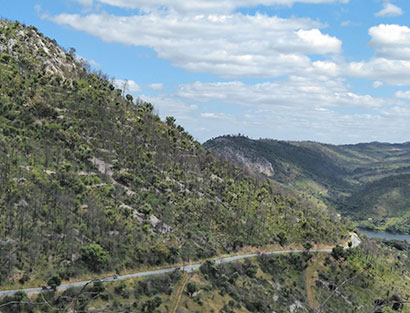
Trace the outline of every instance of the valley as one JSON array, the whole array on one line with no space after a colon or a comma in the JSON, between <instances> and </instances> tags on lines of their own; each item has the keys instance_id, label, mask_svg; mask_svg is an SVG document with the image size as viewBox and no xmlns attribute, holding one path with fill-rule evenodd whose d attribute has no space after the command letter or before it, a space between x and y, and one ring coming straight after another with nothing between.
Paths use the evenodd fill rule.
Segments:
<instances>
[{"instance_id":1,"label":"valley","mask_svg":"<svg viewBox=\"0 0 410 313\"><path fill-rule=\"evenodd\" d=\"M254 175L261 175L288 187L293 188L306 193L307 197L313 197L322 202L334 211L358 221L361 227L371 230L384 230L401 233L410 233L410 144L367 143L363 144L338 146L311 142L288 142L264 139L254 140L242 136L224 136L210 140L203 145L207 148L219 152L223 157L233 160L239 165Z\"/></svg>"}]
</instances>

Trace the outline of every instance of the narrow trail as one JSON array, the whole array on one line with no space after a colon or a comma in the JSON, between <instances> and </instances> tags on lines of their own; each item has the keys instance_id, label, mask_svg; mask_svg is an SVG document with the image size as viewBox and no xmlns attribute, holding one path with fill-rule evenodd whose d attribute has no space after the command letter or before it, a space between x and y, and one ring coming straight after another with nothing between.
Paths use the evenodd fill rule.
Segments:
<instances>
[{"instance_id":1,"label":"narrow trail","mask_svg":"<svg viewBox=\"0 0 410 313\"><path fill-rule=\"evenodd\" d=\"M319 266L317 262L315 262L307 268L305 275L305 284L306 292L308 303L310 308L317 310L319 306L319 304L316 300L315 298L314 285L316 281L318 278L318 273L317 273Z\"/></svg>"},{"instance_id":2,"label":"narrow trail","mask_svg":"<svg viewBox=\"0 0 410 313\"><path fill-rule=\"evenodd\" d=\"M184 276L183 281L181 286L178 290L176 296L177 294L177 297L174 308L172 311L172 313L176 313L178 307L181 300L182 295L186 285L189 280L190 277L189 274L184 274L185 278Z\"/></svg>"},{"instance_id":3,"label":"narrow trail","mask_svg":"<svg viewBox=\"0 0 410 313\"><path fill-rule=\"evenodd\" d=\"M188 265L181 267L174 267L163 269L144 272L140 272L121 276L117 276L98 279L95 280L103 282L111 282L133 278L149 276L172 272L176 270L184 271L190 273L198 270L203 263L198 263L200 264ZM46 292L49 290L39 287L37 288L31 288L15 290L8 290L0 291L0 297L12 295L20 291L22 291L28 294ZM255 254L240 255L221 258L213 262L216 264L227 263L249 258L253 258L261 255L260 253L253 253ZM69 283L58 286L56 291L63 291L69 289L69 288L82 287L87 284L94 282L89 280L73 283ZM305 250L276 250L263 253L262 255L272 255L290 254L307 252ZM352 247L343 247L346 249L354 248L360 245L361 241L356 234L352 234L351 237ZM332 253L332 247L327 249L309 249L310 252Z\"/></svg>"}]
</instances>

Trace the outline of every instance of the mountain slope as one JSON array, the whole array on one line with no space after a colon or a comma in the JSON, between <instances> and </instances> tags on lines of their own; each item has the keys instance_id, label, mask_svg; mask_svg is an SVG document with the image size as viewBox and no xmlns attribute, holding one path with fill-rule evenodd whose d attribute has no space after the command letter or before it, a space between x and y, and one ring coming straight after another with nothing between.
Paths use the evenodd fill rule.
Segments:
<instances>
[{"instance_id":1,"label":"mountain slope","mask_svg":"<svg viewBox=\"0 0 410 313\"><path fill-rule=\"evenodd\" d=\"M256 163L263 160L267 161L268 166L272 166L272 170L268 176L272 177L281 182L288 183L292 180L301 177L311 177L318 181L320 181L324 184L331 183L340 176L344 175L346 171L343 167L339 167L328 155L309 146L298 146L288 142L272 140L252 140L246 137L225 136L216 138L205 143L204 147L211 150L217 150L230 157L234 157L240 155L249 161L244 160L242 165ZM339 184L345 183L340 180Z\"/></svg>"},{"instance_id":2,"label":"mountain slope","mask_svg":"<svg viewBox=\"0 0 410 313\"><path fill-rule=\"evenodd\" d=\"M207 149L217 151L228 159L234 160L238 164L254 174L262 174L285 185L289 185L306 192L347 214L357 219L371 218L376 220L379 226L383 226L396 231L409 232L408 215L410 211L410 203L408 179L410 174L410 143L396 144L374 143L338 146L311 142L287 142L263 139L259 140L252 140L246 137L228 136L222 136L209 141L204 144Z\"/></svg>"},{"instance_id":3,"label":"mountain slope","mask_svg":"<svg viewBox=\"0 0 410 313\"><path fill-rule=\"evenodd\" d=\"M153 105L139 101L135 103L130 95L126 96L103 75L89 72L85 66L76 60L74 55L65 51L32 28L16 22L0 21L0 285L36 279L43 280L56 273L64 279L94 271L121 270L211 257L223 253L235 251L247 245L279 244L314 242L337 242L346 236L346 227L334 220L323 210L268 181L259 181L245 174L238 168L207 151L169 117L166 124L153 114Z\"/></svg>"}]
</instances>

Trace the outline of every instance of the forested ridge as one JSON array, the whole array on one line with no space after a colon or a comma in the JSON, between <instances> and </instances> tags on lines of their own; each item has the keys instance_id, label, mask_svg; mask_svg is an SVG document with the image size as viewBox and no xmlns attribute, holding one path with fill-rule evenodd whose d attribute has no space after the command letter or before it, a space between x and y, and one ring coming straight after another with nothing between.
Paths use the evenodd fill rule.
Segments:
<instances>
[{"instance_id":1,"label":"forested ridge","mask_svg":"<svg viewBox=\"0 0 410 313\"><path fill-rule=\"evenodd\" d=\"M242 167L255 175L262 175L282 184L306 193L311 196L326 203L328 207L338 211L344 215L359 221L365 220L360 226L373 229L384 229L395 232L410 233L410 183L409 179L410 171L410 143L396 144L380 143L376 142L351 145L333 145L314 142L303 142L282 141L266 139L253 140L244 136L223 136L207 141L204 145L208 150L216 151L226 158L235 162Z\"/></svg>"},{"instance_id":2,"label":"forested ridge","mask_svg":"<svg viewBox=\"0 0 410 313\"><path fill-rule=\"evenodd\" d=\"M332 219L326 211L301 198L297 194L280 189L268 180L260 180L246 174L239 168L207 151L170 116L163 122L153 112L154 108L152 104L136 100L124 90L117 89L105 75L91 72L87 65L77 60L73 50L66 51L32 27L3 20L0 26L0 285L27 284L34 280L45 281L54 275L67 279L91 272L117 271L208 258L218 254L236 251L247 245L255 245L318 242L336 243L347 237L346 226Z\"/></svg>"}]
</instances>

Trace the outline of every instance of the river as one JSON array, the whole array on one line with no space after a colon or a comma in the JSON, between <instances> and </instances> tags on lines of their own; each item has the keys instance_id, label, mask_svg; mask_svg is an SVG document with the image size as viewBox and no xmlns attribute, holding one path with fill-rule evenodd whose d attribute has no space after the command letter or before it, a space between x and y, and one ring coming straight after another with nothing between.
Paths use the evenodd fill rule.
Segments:
<instances>
[{"instance_id":1,"label":"river","mask_svg":"<svg viewBox=\"0 0 410 313\"><path fill-rule=\"evenodd\" d=\"M402 234L396 234L380 231L371 231L363 229L359 229L359 233L367 235L370 238L379 238L391 240L392 239L405 240L408 242L410 242L410 235Z\"/></svg>"}]
</instances>

